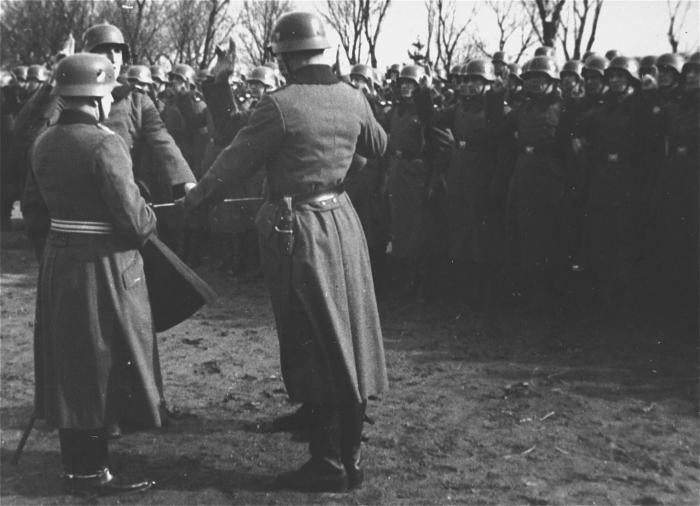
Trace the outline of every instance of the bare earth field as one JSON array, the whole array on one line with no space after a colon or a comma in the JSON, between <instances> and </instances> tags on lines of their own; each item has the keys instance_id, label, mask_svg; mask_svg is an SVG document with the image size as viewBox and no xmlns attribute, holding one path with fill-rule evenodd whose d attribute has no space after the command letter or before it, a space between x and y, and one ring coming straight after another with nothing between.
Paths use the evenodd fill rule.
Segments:
<instances>
[{"instance_id":1,"label":"bare earth field","mask_svg":"<svg viewBox=\"0 0 700 506\"><path fill-rule=\"evenodd\" d=\"M220 294L217 303L159 337L167 401L175 416L163 430L128 434L111 445L113 470L126 475L146 475L158 481L155 489L145 494L114 498L79 498L63 495L59 477L60 459L57 434L38 421L17 467L9 461L32 411L33 387L32 331L37 264L21 231L2 232L1 317L1 504L670 504L700 503L697 322L664 319L651 313L624 323L581 307L550 315L513 306L480 311L456 302L424 302L401 300L390 294L379 295L391 389L382 401L370 401L369 414L375 423L366 425L366 483L360 491L344 494L306 494L272 490L275 474L298 466L306 459L307 447L284 433L263 433L260 427L275 416L291 411L279 372L277 340L269 301L262 280L237 280L205 267L197 270Z\"/></svg>"}]
</instances>

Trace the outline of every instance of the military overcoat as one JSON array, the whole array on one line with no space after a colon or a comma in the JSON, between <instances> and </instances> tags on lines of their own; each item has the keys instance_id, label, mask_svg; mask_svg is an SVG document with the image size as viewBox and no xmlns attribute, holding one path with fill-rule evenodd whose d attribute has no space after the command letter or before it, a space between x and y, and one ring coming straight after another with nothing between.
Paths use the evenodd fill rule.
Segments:
<instances>
[{"instance_id":1,"label":"military overcoat","mask_svg":"<svg viewBox=\"0 0 700 506\"><path fill-rule=\"evenodd\" d=\"M342 183L355 152L370 159L381 156L386 148L386 135L373 116L370 106L361 92L338 80L327 65L312 65L300 69L286 87L264 96L255 109L248 124L222 153L198 185L185 198L185 208L191 210L224 196L259 169L265 167L270 190L270 201L264 204L257 218L262 262L271 295L278 331L283 377L290 397L295 401L329 403L361 401L386 390L387 380L382 339L366 242L361 225L346 193L340 193L321 202L305 201L304 197L334 190ZM281 196L295 196L292 223L294 243L290 256L280 246L281 235L277 231Z\"/></svg>"},{"instance_id":2,"label":"military overcoat","mask_svg":"<svg viewBox=\"0 0 700 506\"><path fill-rule=\"evenodd\" d=\"M590 169L587 208L587 224L589 231L591 256L590 263L593 272L599 280L607 283L611 281L627 283L635 276L640 275L644 233L648 218L650 184L656 156L655 137L650 129L650 119L640 97L633 94L620 97L608 93L606 100L590 111L580 124L581 133L589 142Z\"/></svg>"},{"instance_id":3,"label":"military overcoat","mask_svg":"<svg viewBox=\"0 0 700 506\"><path fill-rule=\"evenodd\" d=\"M446 175L449 231L448 255L454 259L465 259L482 263L494 261L498 253L497 244L500 244L498 218L492 205L492 187L498 174L498 153L505 111L502 94L490 94L461 100L452 106L437 113L434 120L436 125L451 128L455 139Z\"/></svg>"},{"instance_id":4,"label":"military overcoat","mask_svg":"<svg viewBox=\"0 0 700 506\"><path fill-rule=\"evenodd\" d=\"M699 121L700 117L700 99L697 90L692 90L666 106L660 113L659 121L665 140L667 152L657 174L653 195L652 205L654 232L649 250L654 253L653 260L658 269L658 276L665 281L665 287L677 291L684 290L686 294L693 293L697 296L698 276L698 249L700 242L698 226L698 208L699 162L698 151L700 135Z\"/></svg>"},{"instance_id":5,"label":"military overcoat","mask_svg":"<svg viewBox=\"0 0 700 506\"><path fill-rule=\"evenodd\" d=\"M161 425L160 396L154 370L153 326L142 258L138 250L156 228L155 215L140 195L133 177L129 153L122 139L86 113L65 110L56 125L49 128L38 139L33 151L26 192L28 203L25 219L31 224L44 224L51 218L51 230L42 256L37 297L35 339L35 406L37 415L53 427L95 429L125 418L143 427L156 427Z\"/></svg>"},{"instance_id":6,"label":"military overcoat","mask_svg":"<svg viewBox=\"0 0 700 506\"><path fill-rule=\"evenodd\" d=\"M567 177L564 159L565 143L569 141L564 130L560 126L562 103L558 93L550 93L527 101L518 109L513 110L507 119L508 127L516 136L518 154L516 159L508 196L508 208L514 219L517 237L517 264L525 272L560 270L564 265L565 240L563 218L564 201Z\"/></svg>"},{"instance_id":7,"label":"military overcoat","mask_svg":"<svg viewBox=\"0 0 700 506\"><path fill-rule=\"evenodd\" d=\"M389 135L387 181L387 189L390 206L390 234L392 245L392 255L401 258L413 259L425 257L428 251L430 237L428 233L429 211L426 200L427 190L432 168L426 155L428 126L419 113L419 109L414 101L400 103L394 106L388 116L388 129Z\"/></svg>"}]
</instances>

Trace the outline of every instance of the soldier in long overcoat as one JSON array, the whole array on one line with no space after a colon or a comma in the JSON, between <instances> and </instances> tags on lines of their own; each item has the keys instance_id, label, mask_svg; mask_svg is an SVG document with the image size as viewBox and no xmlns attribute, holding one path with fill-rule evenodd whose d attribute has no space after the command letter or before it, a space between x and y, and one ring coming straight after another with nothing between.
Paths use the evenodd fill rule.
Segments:
<instances>
[{"instance_id":1,"label":"soldier in long overcoat","mask_svg":"<svg viewBox=\"0 0 700 506\"><path fill-rule=\"evenodd\" d=\"M655 253L652 258L659 302L673 305L682 312L691 309L697 316L698 300L698 248L699 244L698 227L698 141L700 137L699 124L700 53L694 53L682 67L683 93L665 107L661 112L659 120L667 151L657 175L653 195L652 206L654 229L650 250Z\"/></svg>"},{"instance_id":2,"label":"soldier in long overcoat","mask_svg":"<svg viewBox=\"0 0 700 506\"><path fill-rule=\"evenodd\" d=\"M391 255L397 267L399 280L407 293L420 289L427 271L426 263L429 249L429 210L426 199L432 171L428 153L429 149L430 123L429 111L433 108L428 97L426 108L423 99L430 94L421 89L426 78L423 68L416 65L407 65L401 71L399 78L401 96L387 115L387 131L389 135L387 179L387 190L389 199Z\"/></svg>"},{"instance_id":3,"label":"soldier in long overcoat","mask_svg":"<svg viewBox=\"0 0 700 506\"><path fill-rule=\"evenodd\" d=\"M195 184L195 178L182 154L167 131L153 102L147 95L135 92L127 85L121 85L111 91L114 101L110 116L103 123L124 140L131 156L134 176L143 194L156 201L169 201L184 194L185 189ZM29 148L40 133L58 120L62 107L60 99L52 94L52 84L46 83L32 97L21 111L16 123L17 142L23 153L29 153ZM91 26L83 35L84 51L104 55L111 61L117 76L123 63L129 59L129 48L118 28L106 23ZM39 259L43 248L48 223L24 224ZM153 335L154 365L161 395L163 390L159 369L157 341ZM138 163L141 159L142 147L146 148L155 160L154 166L148 167ZM168 195L148 195L156 180L165 180L166 184L160 185ZM31 202L22 198L22 214L30 210ZM114 424L113 433L118 436L120 430ZM128 418L131 412L121 414Z\"/></svg>"},{"instance_id":4,"label":"soldier in long overcoat","mask_svg":"<svg viewBox=\"0 0 700 506\"><path fill-rule=\"evenodd\" d=\"M591 270L598 288L601 302L609 308L629 307L640 287L644 230L648 213L648 203L653 172L658 153L648 110L638 94L639 82L637 61L631 58L621 56L613 59L605 71L606 80L610 90L602 104L596 107L581 121L580 134L589 144L590 165L587 212L591 254Z\"/></svg>"},{"instance_id":5,"label":"soldier in long overcoat","mask_svg":"<svg viewBox=\"0 0 700 506\"><path fill-rule=\"evenodd\" d=\"M456 105L435 113L434 125L450 128L455 140L447 173L448 222L449 228L448 255L456 270L460 283L471 288L466 291L476 298L484 295L485 284L491 281L497 265L502 239L500 232L498 211L493 205L498 169L498 150L502 134L504 115L506 111L503 93L491 92L490 85L495 79L493 64L485 60L472 60L466 66L460 89L461 99Z\"/></svg>"},{"instance_id":6,"label":"soldier in long overcoat","mask_svg":"<svg viewBox=\"0 0 700 506\"><path fill-rule=\"evenodd\" d=\"M97 122L107 117L112 102L111 91L117 83L113 67L106 57L85 53L66 57L57 65L55 93L65 101L58 122L39 136L33 150L25 198L30 203L24 216L28 223L41 226L49 221L50 227L40 269L36 311L35 344L35 413L59 430L65 483L70 492L113 493L147 489L153 484L149 481L120 482L109 471L106 426L127 409L143 428L159 427L162 422L160 395L155 375L152 343L153 325L142 258L138 250L155 231L157 218L140 195L133 177L128 149L121 137Z\"/></svg>"},{"instance_id":7,"label":"soldier in long overcoat","mask_svg":"<svg viewBox=\"0 0 700 506\"><path fill-rule=\"evenodd\" d=\"M339 190L355 152L370 159L384 154L387 135L376 121L367 100L359 90L339 81L325 61L324 50L329 47L322 20L313 13L293 12L280 17L272 33L272 49L287 74L287 86L262 97L249 121L201 180L185 197L185 209L190 211L221 198L265 165L270 197L257 216L262 263L270 292L278 330L283 379L292 401L314 404L310 447L311 459L298 470L279 475L278 486L307 490L340 491L361 485L360 445L364 407L368 397L381 394L388 386L382 339L366 243L358 217L346 193Z\"/></svg>"},{"instance_id":8,"label":"soldier in long overcoat","mask_svg":"<svg viewBox=\"0 0 700 506\"><path fill-rule=\"evenodd\" d=\"M525 285L525 290L539 302L545 301L560 281L564 266L564 226L562 216L567 177L565 173L564 148L568 139L560 126L562 102L556 86L559 76L554 62L549 56L537 56L526 64L527 70L522 74L526 91L532 97L508 117L508 129L516 135L518 151L508 197L509 212L513 212L517 237L517 263Z\"/></svg>"}]
</instances>

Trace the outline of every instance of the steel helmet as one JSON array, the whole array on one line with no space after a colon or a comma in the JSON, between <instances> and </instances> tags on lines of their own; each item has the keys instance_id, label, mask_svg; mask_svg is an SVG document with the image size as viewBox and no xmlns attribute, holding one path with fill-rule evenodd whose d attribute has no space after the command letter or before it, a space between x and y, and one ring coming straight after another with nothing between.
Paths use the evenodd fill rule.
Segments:
<instances>
[{"instance_id":1,"label":"steel helmet","mask_svg":"<svg viewBox=\"0 0 700 506\"><path fill-rule=\"evenodd\" d=\"M521 70L520 66L516 63L509 63L508 66L509 72L508 76L513 76L521 85L523 81L521 77Z\"/></svg>"},{"instance_id":2,"label":"steel helmet","mask_svg":"<svg viewBox=\"0 0 700 506\"><path fill-rule=\"evenodd\" d=\"M568 60L564 65L560 73L561 78L566 74L575 75L579 80L583 78L582 73L583 67L584 67L583 63L579 60Z\"/></svg>"},{"instance_id":3,"label":"steel helmet","mask_svg":"<svg viewBox=\"0 0 700 506\"><path fill-rule=\"evenodd\" d=\"M534 55L535 57L540 56L548 56L546 57L554 58L555 54L556 53L554 48L550 46L541 46L536 49Z\"/></svg>"},{"instance_id":4,"label":"steel helmet","mask_svg":"<svg viewBox=\"0 0 700 506\"><path fill-rule=\"evenodd\" d=\"M425 73L424 69L420 66L416 65L407 65L402 68L399 76L399 80L410 80L420 87L420 80L425 77Z\"/></svg>"},{"instance_id":5,"label":"steel helmet","mask_svg":"<svg viewBox=\"0 0 700 506\"><path fill-rule=\"evenodd\" d=\"M402 66L401 64L395 63L396 64L392 64L389 69L388 72L394 72L392 71L398 72L400 73Z\"/></svg>"},{"instance_id":6,"label":"steel helmet","mask_svg":"<svg viewBox=\"0 0 700 506\"><path fill-rule=\"evenodd\" d=\"M86 30L83 36L83 50L89 52L93 52L98 46L107 45L115 45L121 47L125 62L129 58L129 48L124 39L122 32L114 25L107 23L103 23L94 25Z\"/></svg>"},{"instance_id":7,"label":"steel helmet","mask_svg":"<svg viewBox=\"0 0 700 506\"><path fill-rule=\"evenodd\" d=\"M132 80L136 81L141 84L153 84L153 81L150 70L147 66L143 65L131 65L127 71L126 77L127 81Z\"/></svg>"},{"instance_id":8,"label":"steel helmet","mask_svg":"<svg viewBox=\"0 0 700 506\"><path fill-rule=\"evenodd\" d=\"M271 37L271 47L273 54L279 54L291 52L313 50L322 50L331 47L327 39L325 27L321 18L314 13L301 11L294 11L281 16L276 23L273 29Z\"/></svg>"},{"instance_id":9,"label":"steel helmet","mask_svg":"<svg viewBox=\"0 0 700 506\"><path fill-rule=\"evenodd\" d=\"M536 74L543 74L555 81L559 81L559 75L557 67L553 59L548 56L536 56L526 64L527 68L521 75L524 80Z\"/></svg>"},{"instance_id":10,"label":"steel helmet","mask_svg":"<svg viewBox=\"0 0 700 506\"><path fill-rule=\"evenodd\" d=\"M14 74L10 71L6 69L0 69L0 88L3 88L12 84L15 82L15 78Z\"/></svg>"},{"instance_id":11,"label":"steel helmet","mask_svg":"<svg viewBox=\"0 0 700 506\"><path fill-rule=\"evenodd\" d=\"M476 76L480 77L488 82L493 82L495 78L494 64L486 60L474 59L469 62L465 67L465 71L464 75L467 77Z\"/></svg>"},{"instance_id":12,"label":"steel helmet","mask_svg":"<svg viewBox=\"0 0 700 506\"><path fill-rule=\"evenodd\" d=\"M87 53L78 53L64 57L58 64L55 73L56 84L53 90L53 94L65 97L102 97L112 92L113 88L119 85L112 63L103 55Z\"/></svg>"},{"instance_id":13,"label":"steel helmet","mask_svg":"<svg viewBox=\"0 0 700 506\"><path fill-rule=\"evenodd\" d=\"M666 53L659 56L656 62L657 69L668 68L674 70L677 74L681 74L685 60L682 56L676 53Z\"/></svg>"},{"instance_id":14,"label":"steel helmet","mask_svg":"<svg viewBox=\"0 0 700 506\"><path fill-rule=\"evenodd\" d=\"M254 68L251 73L247 80L249 82L258 82L266 86L271 87L276 87L277 83L275 72L272 68L263 65Z\"/></svg>"},{"instance_id":15,"label":"steel helmet","mask_svg":"<svg viewBox=\"0 0 700 506\"><path fill-rule=\"evenodd\" d=\"M582 74L584 77L588 74L594 74L600 77L604 77L606 68L608 68L609 62L605 57L595 54L588 57L585 61L583 71L582 69Z\"/></svg>"},{"instance_id":16,"label":"steel helmet","mask_svg":"<svg viewBox=\"0 0 700 506\"><path fill-rule=\"evenodd\" d=\"M176 64L168 74L169 77L177 76L181 78L183 81L191 86L195 86L196 82L195 83L196 74L193 68L187 64L179 63L181 64Z\"/></svg>"},{"instance_id":17,"label":"steel helmet","mask_svg":"<svg viewBox=\"0 0 700 506\"><path fill-rule=\"evenodd\" d=\"M688 59L683 66L682 71L683 75L684 74L689 71L694 69L696 71L700 70L700 52L694 52Z\"/></svg>"},{"instance_id":18,"label":"steel helmet","mask_svg":"<svg viewBox=\"0 0 700 506\"><path fill-rule=\"evenodd\" d=\"M644 70L648 70L656 66L657 58L657 57L652 55L648 55L648 56L643 57L640 62L640 71Z\"/></svg>"},{"instance_id":19,"label":"steel helmet","mask_svg":"<svg viewBox=\"0 0 700 506\"><path fill-rule=\"evenodd\" d=\"M610 72L615 69L624 71L628 76L632 80L636 83L640 84L639 73L639 65L636 59L623 56L617 56L611 60L609 65L605 72L605 76L609 77Z\"/></svg>"},{"instance_id":20,"label":"steel helmet","mask_svg":"<svg viewBox=\"0 0 700 506\"><path fill-rule=\"evenodd\" d=\"M159 65L153 65L150 67L150 71L153 81L164 83L166 83L168 79L165 71L163 67Z\"/></svg>"},{"instance_id":21,"label":"steel helmet","mask_svg":"<svg viewBox=\"0 0 700 506\"><path fill-rule=\"evenodd\" d=\"M454 65L451 69L448 76L450 77L455 76L459 76L461 72L462 66L463 65Z\"/></svg>"},{"instance_id":22,"label":"steel helmet","mask_svg":"<svg viewBox=\"0 0 700 506\"><path fill-rule=\"evenodd\" d=\"M42 65L37 64L33 64L28 67L26 75L26 80L34 80L42 83L47 81L49 77L49 73L47 69Z\"/></svg>"},{"instance_id":23,"label":"steel helmet","mask_svg":"<svg viewBox=\"0 0 700 506\"><path fill-rule=\"evenodd\" d=\"M622 55L621 54L619 50L614 49L609 49L605 54L606 59L611 62L615 58Z\"/></svg>"},{"instance_id":24,"label":"steel helmet","mask_svg":"<svg viewBox=\"0 0 700 506\"><path fill-rule=\"evenodd\" d=\"M491 60L494 64L498 62L505 63L507 59L504 51L496 51L493 55L492 60Z\"/></svg>"},{"instance_id":25,"label":"steel helmet","mask_svg":"<svg viewBox=\"0 0 700 506\"><path fill-rule=\"evenodd\" d=\"M27 80L28 66L23 65L19 65L21 66L18 66L13 69L13 73L18 80Z\"/></svg>"},{"instance_id":26,"label":"steel helmet","mask_svg":"<svg viewBox=\"0 0 700 506\"><path fill-rule=\"evenodd\" d=\"M362 64L357 64L352 67L350 72L350 76L356 75L362 77L367 81L370 86L372 86L374 81L374 77L372 68L368 65Z\"/></svg>"}]
</instances>

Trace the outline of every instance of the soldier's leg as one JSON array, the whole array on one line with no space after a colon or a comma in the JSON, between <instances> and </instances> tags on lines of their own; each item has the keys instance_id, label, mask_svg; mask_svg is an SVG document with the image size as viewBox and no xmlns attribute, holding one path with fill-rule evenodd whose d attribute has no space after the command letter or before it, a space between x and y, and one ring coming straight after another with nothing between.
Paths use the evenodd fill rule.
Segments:
<instances>
[{"instance_id":1,"label":"soldier's leg","mask_svg":"<svg viewBox=\"0 0 700 506\"><path fill-rule=\"evenodd\" d=\"M314 492L341 492L347 490L348 480L341 458L341 435L340 410L338 406L326 404L314 404L311 409L312 417L312 427L309 447L310 459L298 469L280 474L277 478L276 485L280 488Z\"/></svg>"},{"instance_id":2,"label":"soldier's leg","mask_svg":"<svg viewBox=\"0 0 700 506\"><path fill-rule=\"evenodd\" d=\"M64 471L63 475L64 483L68 493L79 495L107 495L148 490L153 486L154 482L147 480L124 481L119 479L109 471L108 440L103 429L59 429L59 437L62 461Z\"/></svg>"},{"instance_id":3,"label":"soldier's leg","mask_svg":"<svg viewBox=\"0 0 700 506\"><path fill-rule=\"evenodd\" d=\"M348 489L356 489L361 487L364 478L364 474L361 466L362 456L361 444L364 418L366 409L366 401L360 403L352 402L342 406L341 417L341 431L342 435L341 444L341 457L348 479Z\"/></svg>"}]
</instances>

